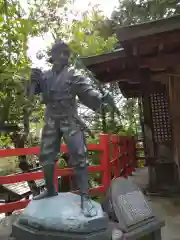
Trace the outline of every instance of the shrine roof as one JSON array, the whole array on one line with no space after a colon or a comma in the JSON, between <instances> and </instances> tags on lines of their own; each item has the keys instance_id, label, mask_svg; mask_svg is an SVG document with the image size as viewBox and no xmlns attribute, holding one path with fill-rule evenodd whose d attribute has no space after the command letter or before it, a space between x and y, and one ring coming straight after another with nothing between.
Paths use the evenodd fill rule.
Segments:
<instances>
[{"instance_id":1,"label":"shrine roof","mask_svg":"<svg viewBox=\"0 0 180 240\"><path fill-rule=\"evenodd\" d=\"M156 34L160 34L166 32L170 32L176 30L180 30L180 16L179 14L174 16L157 20L146 22L141 23L139 24L131 25L123 27L119 27L117 31L117 36L120 40L121 42L136 39L142 37L144 37Z\"/></svg>"},{"instance_id":2,"label":"shrine roof","mask_svg":"<svg viewBox=\"0 0 180 240\"><path fill-rule=\"evenodd\" d=\"M138 83L140 82L140 72L142 68L148 68L153 75L161 75L165 72L167 74L170 68L175 73L180 64L180 14L169 18L123 27L117 28L117 36L121 44L122 48L110 53L108 53L96 56L92 56L82 59L86 67L94 73L97 79L102 82L107 82L118 81L121 89L124 85L128 90L128 85L123 83L137 84L133 87L131 86L132 92L136 85L136 92L138 91L139 87Z\"/></svg>"},{"instance_id":3,"label":"shrine roof","mask_svg":"<svg viewBox=\"0 0 180 240\"><path fill-rule=\"evenodd\" d=\"M87 57L81 58L83 61L83 62L87 67L102 63L113 60L113 59L117 59L126 57L126 54L123 48L119 49L118 49L112 52L106 53L99 55L95 55Z\"/></svg>"}]
</instances>

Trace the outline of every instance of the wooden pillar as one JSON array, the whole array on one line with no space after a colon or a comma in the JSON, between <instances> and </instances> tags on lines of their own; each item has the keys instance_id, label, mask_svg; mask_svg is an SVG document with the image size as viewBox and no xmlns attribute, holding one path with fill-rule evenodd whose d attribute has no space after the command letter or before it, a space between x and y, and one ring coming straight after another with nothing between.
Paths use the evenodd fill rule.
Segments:
<instances>
[{"instance_id":1,"label":"wooden pillar","mask_svg":"<svg viewBox=\"0 0 180 240\"><path fill-rule=\"evenodd\" d=\"M169 76L168 87L168 91L170 106L171 120L172 124L173 138L173 145L174 159L173 159L177 166L178 172L178 180L180 180L180 110L179 112L180 104L180 94L179 96L180 90L180 77Z\"/></svg>"},{"instance_id":2,"label":"wooden pillar","mask_svg":"<svg viewBox=\"0 0 180 240\"><path fill-rule=\"evenodd\" d=\"M176 168L173 156L173 148L172 127L170 119L169 106L169 102L168 98L167 89L165 85L159 82L153 82L151 79L151 72L147 69L143 69L141 72L142 101L143 101L144 127L145 149L146 158L149 171L149 192L162 193L167 192L172 190L172 186L175 186L177 182L177 168Z\"/></svg>"},{"instance_id":3,"label":"wooden pillar","mask_svg":"<svg viewBox=\"0 0 180 240\"><path fill-rule=\"evenodd\" d=\"M152 116L150 100L150 95L152 91L151 80L151 74L149 69L142 69L141 72L141 80L140 78L141 84L142 99L143 115L143 123L142 121L143 126L144 142L145 153L146 165L148 166L149 180L149 188L153 188L153 187L156 183L156 175L154 171L153 164L155 160L154 146L153 137L152 117Z\"/></svg>"},{"instance_id":4,"label":"wooden pillar","mask_svg":"<svg viewBox=\"0 0 180 240\"><path fill-rule=\"evenodd\" d=\"M143 69L141 72L141 85L142 97L143 115L143 126L144 130L145 146L146 160L148 165L152 164L154 160L155 155L154 152L153 132L152 119L151 104L150 100L150 96L152 89L151 78L151 74L149 70L150 69Z\"/></svg>"}]
</instances>

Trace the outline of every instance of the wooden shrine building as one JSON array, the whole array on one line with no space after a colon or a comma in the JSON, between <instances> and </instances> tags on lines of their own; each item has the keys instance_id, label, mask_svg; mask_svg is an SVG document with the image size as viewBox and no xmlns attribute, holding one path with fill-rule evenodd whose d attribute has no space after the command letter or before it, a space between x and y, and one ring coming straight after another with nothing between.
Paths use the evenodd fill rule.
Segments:
<instances>
[{"instance_id":1,"label":"wooden shrine building","mask_svg":"<svg viewBox=\"0 0 180 240\"><path fill-rule=\"evenodd\" d=\"M117 35L122 48L111 53L82 59L85 64L91 71L95 73L97 79L103 83L107 82L118 81L119 86L124 96L128 98L139 98L141 102L143 115L142 121L143 125L145 147L146 161L149 167L149 188L151 192L169 192L180 191L180 100L180 15L156 21L148 22L141 24L118 28Z\"/></svg>"}]
</instances>

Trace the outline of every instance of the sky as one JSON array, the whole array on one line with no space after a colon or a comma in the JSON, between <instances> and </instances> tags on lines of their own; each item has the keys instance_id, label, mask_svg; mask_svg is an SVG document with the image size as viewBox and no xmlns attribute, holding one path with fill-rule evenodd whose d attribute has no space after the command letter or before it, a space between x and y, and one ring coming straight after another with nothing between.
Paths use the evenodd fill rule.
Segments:
<instances>
[{"instance_id":1,"label":"sky","mask_svg":"<svg viewBox=\"0 0 180 240\"><path fill-rule=\"evenodd\" d=\"M47 69L48 67L43 59L42 60L38 60L36 57L37 52L40 50L46 49L47 45L48 47L52 41L51 35L50 34L46 34L42 39L42 37L38 37L32 38L29 40L29 46L28 55L31 59L33 63L33 67L42 67L43 69ZM74 4L73 9L76 11L82 12L88 9L88 4L94 5L98 4L103 11L105 15L109 17L111 14L115 6L117 6L118 2L118 0L76 0ZM22 4L24 5L26 1L27 0L21 0Z\"/></svg>"}]
</instances>

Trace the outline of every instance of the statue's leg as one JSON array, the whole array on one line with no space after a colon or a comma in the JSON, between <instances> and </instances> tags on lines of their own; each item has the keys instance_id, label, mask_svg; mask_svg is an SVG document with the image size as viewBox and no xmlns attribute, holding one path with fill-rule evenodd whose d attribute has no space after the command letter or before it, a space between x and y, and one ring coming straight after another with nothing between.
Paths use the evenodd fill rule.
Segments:
<instances>
[{"instance_id":1,"label":"statue's leg","mask_svg":"<svg viewBox=\"0 0 180 240\"><path fill-rule=\"evenodd\" d=\"M56 158L58 153L60 149L60 144L61 136L62 136L58 127L56 126L55 121L51 120L47 120L45 124L43 129L42 136L40 152L40 164L42 165L43 169L46 186L46 190L41 193L33 198L35 200L39 200L44 198L51 197L58 195L54 181L55 163Z\"/></svg>"},{"instance_id":2,"label":"statue's leg","mask_svg":"<svg viewBox=\"0 0 180 240\"><path fill-rule=\"evenodd\" d=\"M88 152L84 134L82 131L77 131L76 133L72 134L65 134L63 135L68 147L70 155L72 159L72 163L75 170L76 174L77 183L81 197L81 207L83 212L86 217L92 217L97 215L97 213L96 209L88 195L88 166L87 162Z\"/></svg>"}]
</instances>

